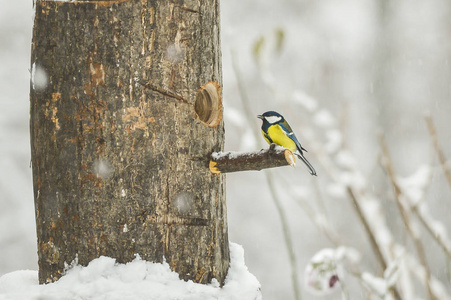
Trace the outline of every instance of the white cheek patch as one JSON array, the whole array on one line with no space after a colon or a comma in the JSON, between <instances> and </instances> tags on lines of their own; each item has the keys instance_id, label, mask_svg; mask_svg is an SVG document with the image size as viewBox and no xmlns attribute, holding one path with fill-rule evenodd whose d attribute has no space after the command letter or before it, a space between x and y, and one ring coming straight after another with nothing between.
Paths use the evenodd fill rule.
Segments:
<instances>
[{"instance_id":1,"label":"white cheek patch","mask_svg":"<svg viewBox=\"0 0 451 300\"><path fill-rule=\"evenodd\" d=\"M266 120L271 124L273 124L279 122L282 118L278 116L268 116L270 117L265 117Z\"/></svg>"}]
</instances>

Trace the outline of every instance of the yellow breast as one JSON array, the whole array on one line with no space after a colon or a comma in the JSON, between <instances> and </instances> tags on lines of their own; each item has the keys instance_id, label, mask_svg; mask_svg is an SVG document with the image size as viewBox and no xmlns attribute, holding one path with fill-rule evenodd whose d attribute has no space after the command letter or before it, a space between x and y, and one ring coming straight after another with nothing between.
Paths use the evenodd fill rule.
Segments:
<instances>
[{"instance_id":1,"label":"yellow breast","mask_svg":"<svg viewBox=\"0 0 451 300\"><path fill-rule=\"evenodd\" d=\"M283 130L280 126L276 124L269 127L267 133L274 143L286 148L293 152L296 150L296 146L295 142L286 135ZM269 143L271 142L265 137L265 140Z\"/></svg>"}]
</instances>

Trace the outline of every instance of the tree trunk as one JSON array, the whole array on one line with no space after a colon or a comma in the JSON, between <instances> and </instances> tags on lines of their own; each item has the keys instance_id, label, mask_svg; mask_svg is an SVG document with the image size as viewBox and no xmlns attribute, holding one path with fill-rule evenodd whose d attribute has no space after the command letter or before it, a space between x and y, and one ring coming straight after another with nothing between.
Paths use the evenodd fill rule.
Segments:
<instances>
[{"instance_id":1,"label":"tree trunk","mask_svg":"<svg viewBox=\"0 0 451 300\"><path fill-rule=\"evenodd\" d=\"M221 59L219 35L219 4L217 0L194 1L190 0L94 1L58 2L37 0L32 52L31 113L31 142L34 190L37 228L40 284L60 279L66 264L76 260L83 265L101 255L113 257L122 263L132 261L137 253L145 260L160 262L166 260L182 279L203 283L210 282L213 277L223 284L229 264L229 255L224 187L224 175L211 173L208 164L211 152L223 150L224 132L221 97Z\"/></svg>"}]
</instances>

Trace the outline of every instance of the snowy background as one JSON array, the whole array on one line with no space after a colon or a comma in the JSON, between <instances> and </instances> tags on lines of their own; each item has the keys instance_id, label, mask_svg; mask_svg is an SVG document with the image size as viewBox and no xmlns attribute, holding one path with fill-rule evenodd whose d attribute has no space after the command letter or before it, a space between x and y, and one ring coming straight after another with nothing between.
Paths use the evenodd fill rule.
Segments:
<instances>
[{"instance_id":1,"label":"snowy background","mask_svg":"<svg viewBox=\"0 0 451 300\"><path fill-rule=\"evenodd\" d=\"M286 117L304 147L308 149L307 157L317 170L318 177L312 178L301 164L295 169L286 167L271 171L271 182L276 186L274 195L268 188L266 171L227 175L227 199L230 240L244 246L247 267L261 282L263 299L294 299L292 272L297 273L301 299L341 299L343 293L351 299L366 298L369 293L384 295L384 289L397 279L399 292L408 300L408 295L429 298L423 274L429 274L433 280L432 293L444 299L451 294L451 248L446 230L451 231L451 191L441 167L425 118L428 114L437 130L438 140L446 158L451 158L451 2L443 0L290 0L276 1L222 0L221 5L223 68L226 133L226 150L243 151L257 150L266 147L262 138L254 136L261 123L255 116L267 110L276 110ZM33 12L31 0L0 1L0 180L0 275L19 269L37 269L37 262L28 129L30 48ZM303 282L313 280L304 274L310 259L323 248L332 248L317 255L315 261L327 262L332 256L331 273L338 275L342 284L328 294L319 292L312 296ZM376 236L377 247L371 244L348 190L353 192ZM291 248L296 260L294 265L288 254L277 203L281 204L293 243ZM384 274L374 248L379 248L389 268ZM382 152L379 137L383 134L392 162L387 165L387 155ZM418 243L425 253L428 269L419 264ZM399 202L408 218L409 232L399 211ZM391 179L387 174L388 165L395 171ZM401 192L396 198L394 185L399 185Z\"/></svg>"}]
</instances>

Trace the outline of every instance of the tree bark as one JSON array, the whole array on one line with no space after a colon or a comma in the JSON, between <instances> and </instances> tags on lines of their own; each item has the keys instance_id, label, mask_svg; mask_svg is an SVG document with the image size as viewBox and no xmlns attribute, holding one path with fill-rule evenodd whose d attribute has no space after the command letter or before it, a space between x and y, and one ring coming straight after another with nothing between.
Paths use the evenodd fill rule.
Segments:
<instances>
[{"instance_id":1,"label":"tree bark","mask_svg":"<svg viewBox=\"0 0 451 300\"><path fill-rule=\"evenodd\" d=\"M34 191L36 211L40 284L59 280L66 265L77 259L79 264L86 265L93 259L102 255L113 257L122 263L132 261L137 253L145 260L160 262L166 260L182 279L205 283L214 278L223 283L229 264L229 255L223 174L211 174L208 165L210 153L223 150L224 131L220 85L222 80L219 32L219 3L215 0L194 1L188 0L159 1L155 0L134 0L61 2L37 0L32 50L31 117L30 121Z\"/></svg>"}]
</instances>

